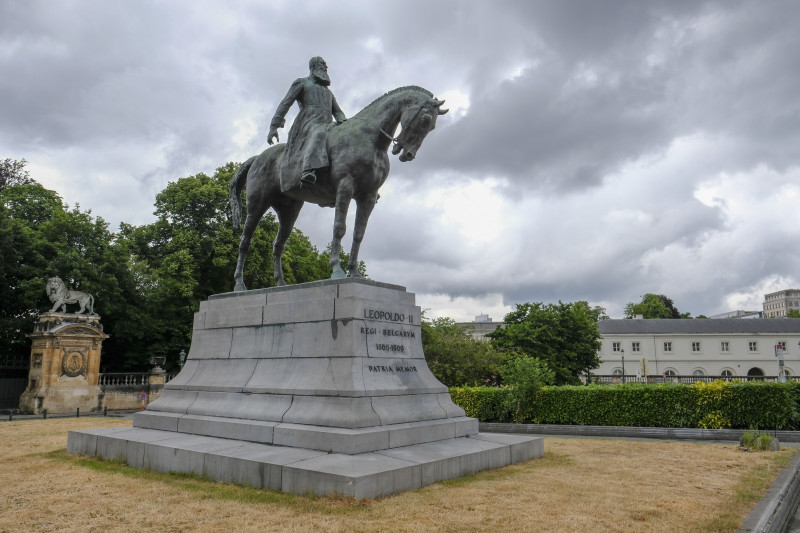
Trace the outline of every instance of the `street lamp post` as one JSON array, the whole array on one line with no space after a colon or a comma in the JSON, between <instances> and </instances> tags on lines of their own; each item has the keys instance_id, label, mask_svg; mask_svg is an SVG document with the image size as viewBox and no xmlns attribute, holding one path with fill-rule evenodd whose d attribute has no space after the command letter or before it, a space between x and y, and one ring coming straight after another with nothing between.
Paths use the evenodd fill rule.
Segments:
<instances>
[{"instance_id":1,"label":"street lamp post","mask_svg":"<svg viewBox=\"0 0 800 533\"><path fill-rule=\"evenodd\" d=\"M624 356L624 349L621 349L621 353L622 371L622 382L624 385L625 381L625 375Z\"/></svg>"}]
</instances>

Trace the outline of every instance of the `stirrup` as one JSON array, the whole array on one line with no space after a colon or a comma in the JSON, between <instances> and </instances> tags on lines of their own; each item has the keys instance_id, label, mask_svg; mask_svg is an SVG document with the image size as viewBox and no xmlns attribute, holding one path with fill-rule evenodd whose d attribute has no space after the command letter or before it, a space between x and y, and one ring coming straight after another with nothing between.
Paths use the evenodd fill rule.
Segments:
<instances>
[{"instance_id":1,"label":"stirrup","mask_svg":"<svg viewBox=\"0 0 800 533\"><path fill-rule=\"evenodd\" d=\"M302 183L311 184L315 184L317 180L316 173L315 175L315 170L309 170L311 171L306 171L302 173L301 180L301 187Z\"/></svg>"}]
</instances>

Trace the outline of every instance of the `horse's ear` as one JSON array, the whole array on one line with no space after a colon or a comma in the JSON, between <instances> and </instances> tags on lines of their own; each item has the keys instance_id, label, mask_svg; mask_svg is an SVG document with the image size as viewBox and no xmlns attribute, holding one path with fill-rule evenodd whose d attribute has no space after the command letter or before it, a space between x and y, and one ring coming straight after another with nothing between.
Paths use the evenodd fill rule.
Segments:
<instances>
[{"instance_id":1,"label":"horse's ear","mask_svg":"<svg viewBox=\"0 0 800 533\"><path fill-rule=\"evenodd\" d=\"M446 109L442 110L441 107L445 102L445 100L443 100L439 101L439 100L435 98L434 97L432 102L433 106L437 108L438 115L443 115L445 114L450 110Z\"/></svg>"}]
</instances>

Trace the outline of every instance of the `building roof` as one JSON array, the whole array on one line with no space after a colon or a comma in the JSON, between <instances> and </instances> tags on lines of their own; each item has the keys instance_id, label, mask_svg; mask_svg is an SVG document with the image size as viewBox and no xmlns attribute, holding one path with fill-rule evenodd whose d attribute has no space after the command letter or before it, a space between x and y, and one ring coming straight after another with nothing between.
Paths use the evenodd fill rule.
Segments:
<instances>
[{"instance_id":1,"label":"building roof","mask_svg":"<svg viewBox=\"0 0 800 533\"><path fill-rule=\"evenodd\" d=\"M800 334L800 319L792 318L750 319L746 320L732 318L728 319L609 319L599 321L599 327L601 335L642 334L770 334Z\"/></svg>"}]
</instances>

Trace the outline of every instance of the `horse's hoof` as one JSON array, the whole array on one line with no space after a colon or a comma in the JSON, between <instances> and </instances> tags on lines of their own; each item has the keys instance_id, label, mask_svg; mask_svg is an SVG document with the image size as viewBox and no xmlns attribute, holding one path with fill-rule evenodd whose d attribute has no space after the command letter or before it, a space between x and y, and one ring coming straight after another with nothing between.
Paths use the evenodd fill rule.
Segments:
<instances>
[{"instance_id":1,"label":"horse's hoof","mask_svg":"<svg viewBox=\"0 0 800 533\"><path fill-rule=\"evenodd\" d=\"M276 281L276 286L285 286L287 285L283 278L281 278Z\"/></svg>"},{"instance_id":2,"label":"horse's hoof","mask_svg":"<svg viewBox=\"0 0 800 533\"><path fill-rule=\"evenodd\" d=\"M345 272L338 266L334 268L333 269L330 280L331 279L341 279L346 278Z\"/></svg>"},{"instance_id":3,"label":"horse's hoof","mask_svg":"<svg viewBox=\"0 0 800 533\"><path fill-rule=\"evenodd\" d=\"M245 285L242 280L238 282L237 281L234 288L234 292L246 292L247 290Z\"/></svg>"},{"instance_id":4,"label":"horse's hoof","mask_svg":"<svg viewBox=\"0 0 800 533\"><path fill-rule=\"evenodd\" d=\"M357 269L349 269L349 276L352 278L362 279L363 277L358 271Z\"/></svg>"}]
</instances>

